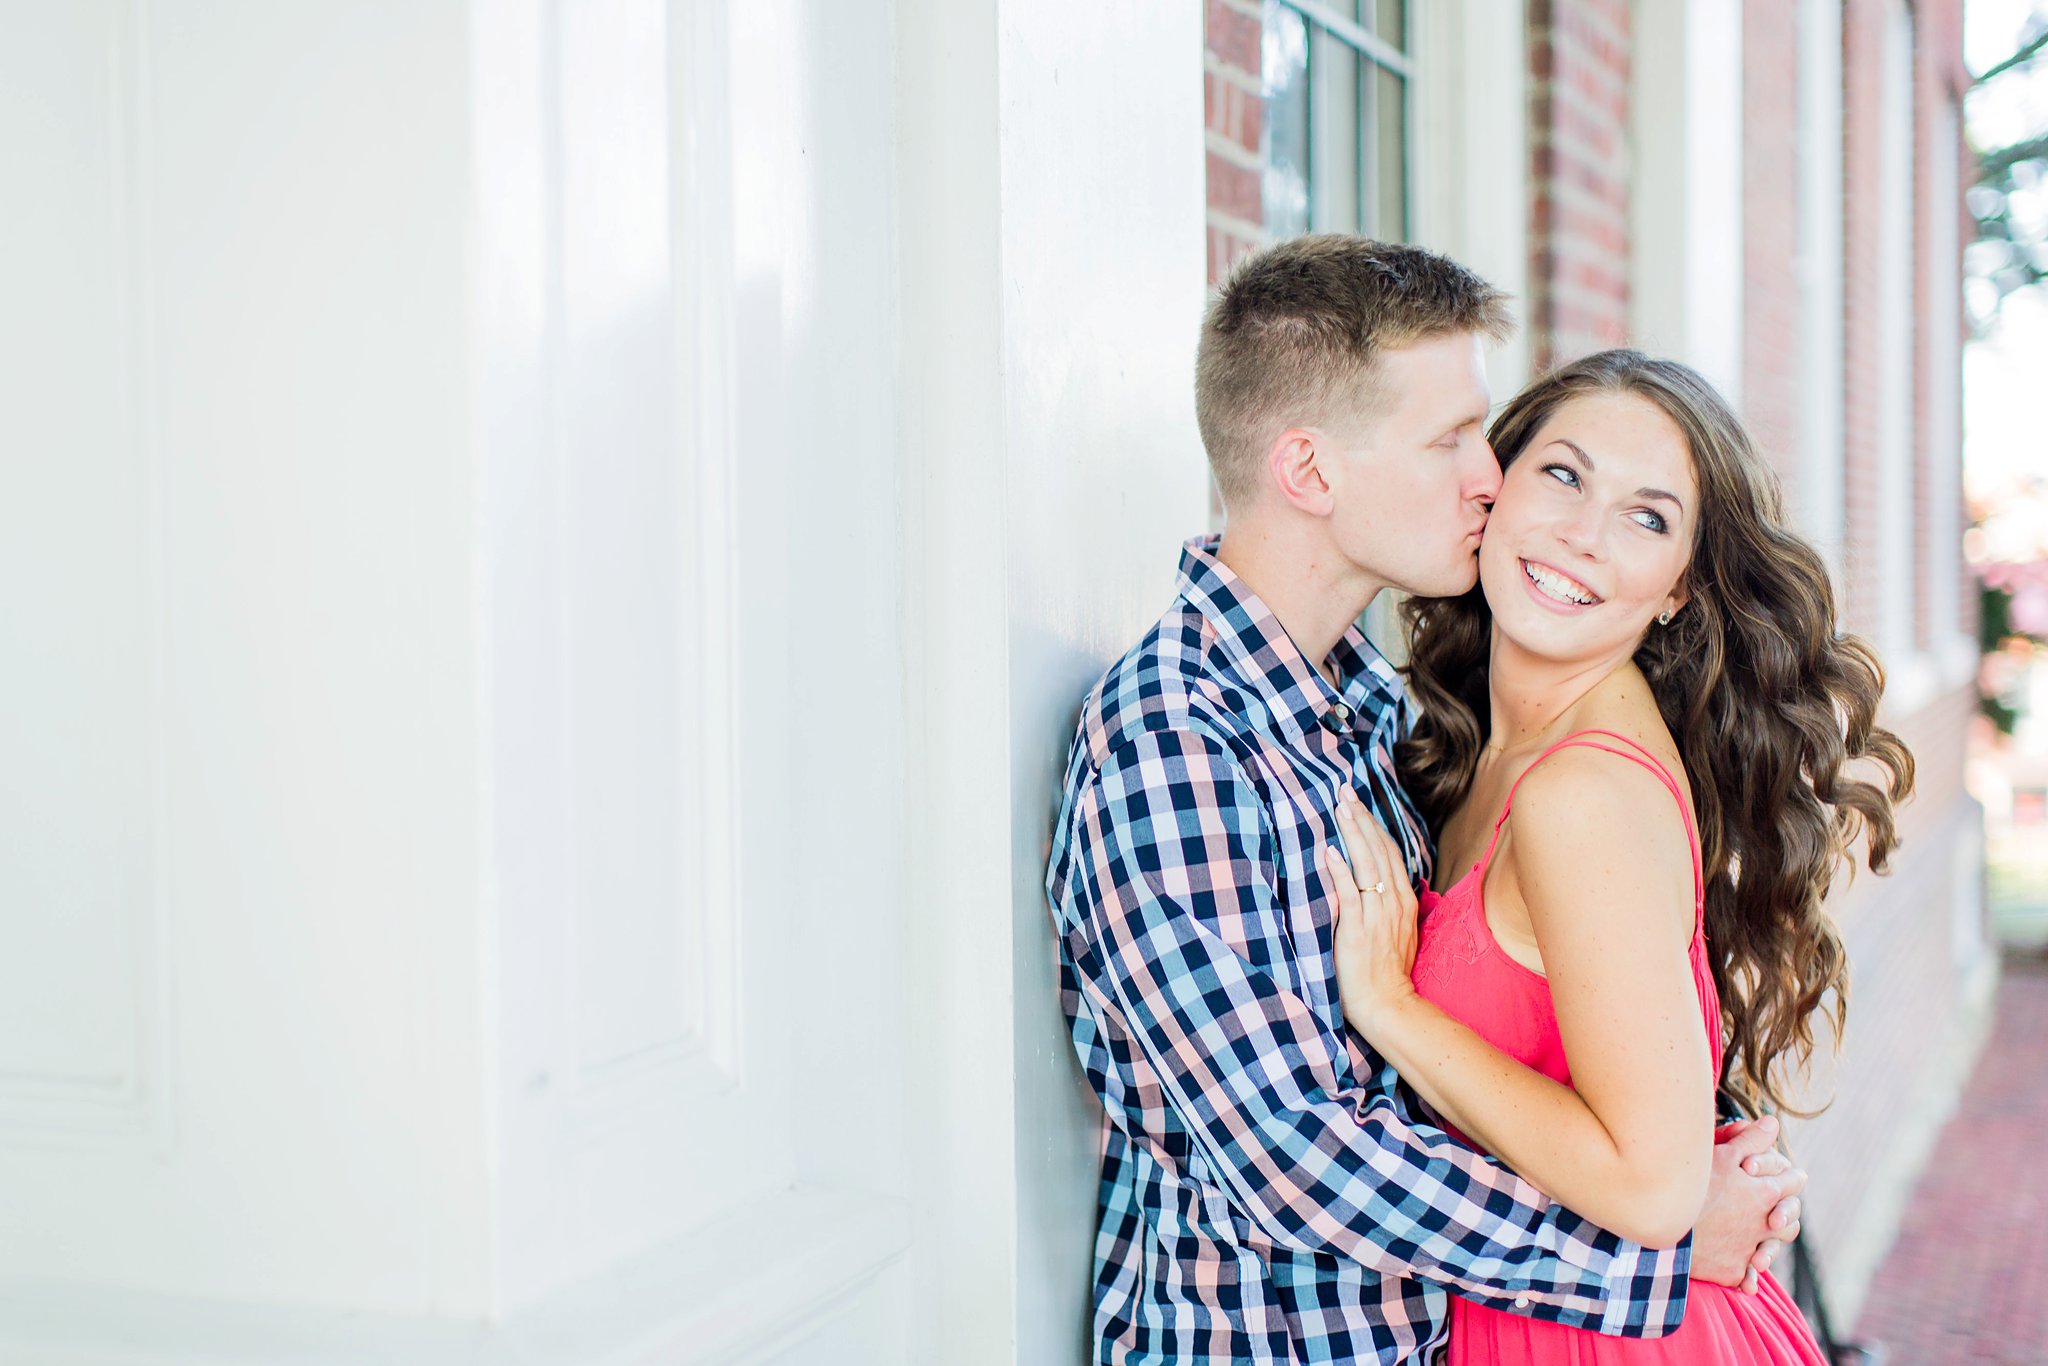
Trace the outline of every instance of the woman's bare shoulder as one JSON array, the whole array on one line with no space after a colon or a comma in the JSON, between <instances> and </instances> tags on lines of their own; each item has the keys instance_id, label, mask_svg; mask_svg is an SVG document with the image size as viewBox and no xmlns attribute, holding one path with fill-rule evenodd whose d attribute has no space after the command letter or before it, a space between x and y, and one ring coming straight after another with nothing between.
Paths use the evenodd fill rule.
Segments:
<instances>
[{"instance_id":1,"label":"woman's bare shoulder","mask_svg":"<svg viewBox=\"0 0 2048 1366\"><path fill-rule=\"evenodd\" d=\"M1647 768L1617 752L1575 745L1552 756L1529 773L1510 813L1513 859L1511 876L1546 963L1574 943L1605 942L1624 925L1652 937L1647 941L1666 947L1675 942L1659 926L1676 933L1691 927L1691 858L1687 816L1660 778Z\"/></svg>"},{"instance_id":2,"label":"woman's bare shoulder","mask_svg":"<svg viewBox=\"0 0 2048 1366\"><path fill-rule=\"evenodd\" d=\"M1587 696L1573 719L1572 732L1601 731L1633 743L1625 745L1590 736L1591 744L1574 744L1555 752L1525 773L1509 822L1523 835L1523 861L1571 863L1594 855L1606 866L1636 864L1644 870L1691 862L1688 850L1690 796L1681 756L1644 679L1631 666ZM1640 761L1644 755L1657 761L1684 793L1684 806L1675 803L1661 776Z\"/></svg>"},{"instance_id":3,"label":"woman's bare shoulder","mask_svg":"<svg viewBox=\"0 0 2048 1366\"><path fill-rule=\"evenodd\" d=\"M1657 760L1681 783L1687 781L1682 756L1645 679L1631 664L1612 675L1582 701L1572 727L1573 731L1602 730L1626 738Z\"/></svg>"}]
</instances>

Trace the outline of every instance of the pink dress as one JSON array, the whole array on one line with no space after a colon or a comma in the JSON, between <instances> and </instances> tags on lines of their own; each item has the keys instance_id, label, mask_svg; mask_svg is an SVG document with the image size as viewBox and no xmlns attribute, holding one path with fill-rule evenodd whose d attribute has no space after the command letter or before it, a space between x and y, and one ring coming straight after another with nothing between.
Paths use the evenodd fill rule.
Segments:
<instances>
[{"instance_id":1,"label":"pink dress","mask_svg":"<svg viewBox=\"0 0 2048 1366\"><path fill-rule=\"evenodd\" d=\"M1756 1296L1695 1279L1681 1329L1659 1340L1626 1340L1510 1314L1453 1297L1448 1359L1452 1366L1478 1366L1482 1363L1534 1363L1538 1366L1648 1366L1745 1366L1750 1363L1797 1363L1801 1366L1827 1366L1820 1348L1788 1293L1767 1274ZM1561 1083L1570 1085L1570 1071L1546 978L1512 959L1495 941L1483 912L1482 885L1521 778L1511 788L1484 855L1464 877L1440 895L1426 891L1413 979L1418 991L1509 1056ZM1671 792L1687 822L1693 858L1696 930L1688 950L1704 1026L1709 1035L1718 1072L1721 1050L1718 997L1707 952L1699 845L1684 794L1664 766L1623 736L1591 730L1572 733L1536 759L1536 765L1566 746L1584 745L1625 757L1651 770Z\"/></svg>"}]
</instances>

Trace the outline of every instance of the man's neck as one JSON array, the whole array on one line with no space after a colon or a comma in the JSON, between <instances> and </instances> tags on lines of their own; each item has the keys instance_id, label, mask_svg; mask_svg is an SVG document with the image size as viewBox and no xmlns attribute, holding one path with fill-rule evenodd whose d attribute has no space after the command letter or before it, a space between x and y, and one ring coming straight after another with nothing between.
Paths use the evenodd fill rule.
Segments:
<instances>
[{"instance_id":1,"label":"man's neck","mask_svg":"<svg viewBox=\"0 0 2048 1366\"><path fill-rule=\"evenodd\" d=\"M1254 521L1241 524L1233 520L1217 550L1217 560L1239 577L1266 605L1305 657L1329 680L1328 658L1335 646L1383 587L1327 548L1308 548Z\"/></svg>"}]
</instances>

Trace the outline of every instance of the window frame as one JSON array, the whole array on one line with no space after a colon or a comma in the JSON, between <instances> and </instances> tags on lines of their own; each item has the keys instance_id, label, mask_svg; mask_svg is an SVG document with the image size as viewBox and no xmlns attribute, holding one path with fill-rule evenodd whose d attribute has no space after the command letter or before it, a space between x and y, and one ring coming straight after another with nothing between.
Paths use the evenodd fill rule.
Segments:
<instances>
[{"instance_id":1,"label":"window frame","mask_svg":"<svg viewBox=\"0 0 2048 1366\"><path fill-rule=\"evenodd\" d=\"M1401 141L1399 218L1401 231L1392 240L1410 240L1414 235L1417 203L1416 174L1419 158L1416 32L1417 16L1414 0L1398 0L1405 51L1321 0L1265 0L1261 36L1270 36L1276 11L1289 10L1304 23L1308 39L1303 68L1308 113L1302 174L1307 194L1307 233L1333 231L1325 197L1317 195L1315 177L1319 124L1317 33L1322 33L1348 48L1358 64L1354 116L1358 147L1356 222L1361 235L1378 238L1385 236L1386 204L1380 193L1382 169L1375 82L1366 77L1389 76L1400 81ZM1262 183L1262 213L1271 229L1272 217L1269 189ZM1273 95L1262 57L1261 81L1268 99ZM1264 159L1271 176L1272 158L1269 140Z\"/></svg>"}]
</instances>

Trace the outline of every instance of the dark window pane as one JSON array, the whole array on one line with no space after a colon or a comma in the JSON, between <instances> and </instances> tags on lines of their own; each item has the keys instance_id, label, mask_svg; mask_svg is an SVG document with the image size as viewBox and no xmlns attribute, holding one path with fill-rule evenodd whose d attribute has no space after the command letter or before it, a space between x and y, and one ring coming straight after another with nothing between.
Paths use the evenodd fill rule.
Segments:
<instances>
[{"instance_id":1,"label":"dark window pane","mask_svg":"<svg viewBox=\"0 0 2048 1366\"><path fill-rule=\"evenodd\" d=\"M1384 240L1404 240L1408 237L1405 81L1382 69L1374 72L1376 104L1373 133L1375 148L1375 235Z\"/></svg>"},{"instance_id":2,"label":"dark window pane","mask_svg":"<svg viewBox=\"0 0 2048 1366\"><path fill-rule=\"evenodd\" d=\"M1362 24L1391 45L1405 52L1407 48L1405 18L1406 0L1359 0Z\"/></svg>"},{"instance_id":3,"label":"dark window pane","mask_svg":"<svg viewBox=\"0 0 2048 1366\"><path fill-rule=\"evenodd\" d=\"M1311 68L1313 113L1312 172L1313 225L1317 231L1358 232L1362 230L1362 128L1364 109L1361 99L1360 60L1357 50L1320 28L1314 28Z\"/></svg>"}]
</instances>

